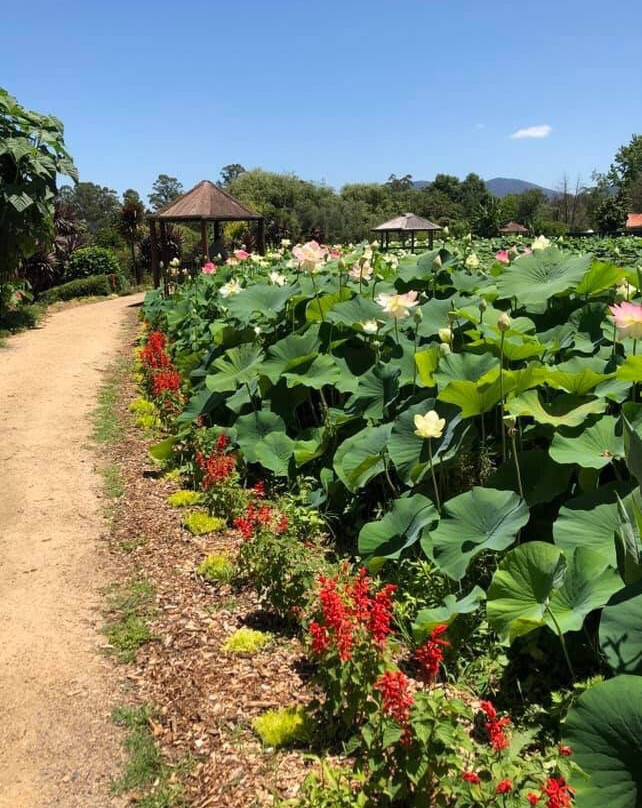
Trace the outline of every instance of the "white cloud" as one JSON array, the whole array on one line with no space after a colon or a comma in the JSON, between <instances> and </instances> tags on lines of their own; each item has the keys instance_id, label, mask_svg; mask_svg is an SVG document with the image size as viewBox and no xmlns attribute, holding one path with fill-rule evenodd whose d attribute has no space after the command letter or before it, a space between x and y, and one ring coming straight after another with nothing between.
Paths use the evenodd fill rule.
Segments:
<instances>
[{"instance_id":1,"label":"white cloud","mask_svg":"<svg viewBox=\"0 0 642 808\"><path fill-rule=\"evenodd\" d=\"M539 139L548 137L552 131L552 127L547 124L543 125L536 125L520 129L510 135L511 139Z\"/></svg>"}]
</instances>

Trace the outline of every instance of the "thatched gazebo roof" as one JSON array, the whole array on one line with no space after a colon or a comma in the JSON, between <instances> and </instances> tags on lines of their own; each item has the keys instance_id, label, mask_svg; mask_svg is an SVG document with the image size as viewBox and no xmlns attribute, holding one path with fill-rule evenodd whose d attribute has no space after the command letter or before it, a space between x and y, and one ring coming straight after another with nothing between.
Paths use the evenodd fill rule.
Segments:
<instances>
[{"instance_id":1,"label":"thatched gazebo roof","mask_svg":"<svg viewBox=\"0 0 642 808\"><path fill-rule=\"evenodd\" d=\"M412 249L414 249L414 240L416 232L427 231L429 234L429 244L432 248L434 232L442 231L442 227L426 219L411 213L406 213L373 228L373 231L381 234L382 248L388 248L389 244L389 235L392 231L402 234L402 240L406 233L410 233Z\"/></svg>"},{"instance_id":2,"label":"thatched gazebo roof","mask_svg":"<svg viewBox=\"0 0 642 808\"><path fill-rule=\"evenodd\" d=\"M259 253L265 254L265 221L263 216L241 202L211 181L203 180L188 191L176 198L160 209L148 215L152 253L152 269L155 286L160 285L160 259L167 265L168 247L166 228L167 222L201 222L201 244L204 261L209 256L208 227L210 222L214 222L214 246L221 245L221 254L226 257L220 234L220 222L257 221L257 244ZM156 228L157 221L160 228L160 244Z\"/></svg>"},{"instance_id":3,"label":"thatched gazebo roof","mask_svg":"<svg viewBox=\"0 0 642 808\"><path fill-rule=\"evenodd\" d=\"M525 235L529 232L527 228L522 224L511 221L506 225L499 229L499 232L505 234L521 235Z\"/></svg>"},{"instance_id":4,"label":"thatched gazebo roof","mask_svg":"<svg viewBox=\"0 0 642 808\"><path fill-rule=\"evenodd\" d=\"M262 215L246 206L209 180L203 180L191 189L173 200L162 208L150 214L148 218L152 220L164 220L168 221L187 220L226 221L242 221L263 219Z\"/></svg>"}]
</instances>

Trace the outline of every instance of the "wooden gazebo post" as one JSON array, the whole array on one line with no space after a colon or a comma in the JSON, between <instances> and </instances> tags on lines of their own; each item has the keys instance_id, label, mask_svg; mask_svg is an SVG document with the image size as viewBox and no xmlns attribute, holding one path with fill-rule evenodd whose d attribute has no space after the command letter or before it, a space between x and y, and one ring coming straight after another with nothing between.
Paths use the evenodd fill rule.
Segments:
<instances>
[{"instance_id":1,"label":"wooden gazebo post","mask_svg":"<svg viewBox=\"0 0 642 808\"><path fill-rule=\"evenodd\" d=\"M158 288L160 284L159 250L156 227L156 222L152 219L150 222L150 236L151 258L151 265L154 288Z\"/></svg>"},{"instance_id":2,"label":"wooden gazebo post","mask_svg":"<svg viewBox=\"0 0 642 808\"><path fill-rule=\"evenodd\" d=\"M209 257L208 236L208 225L205 219L201 219L201 247L203 259L203 264L207 261Z\"/></svg>"},{"instance_id":3,"label":"wooden gazebo post","mask_svg":"<svg viewBox=\"0 0 642 808\"><path fill-rule=\"evenodd\" d=\"M257 221L257 248L260 255L265 255L265 220L262 218Z\"/></svg>"}]
</instances>

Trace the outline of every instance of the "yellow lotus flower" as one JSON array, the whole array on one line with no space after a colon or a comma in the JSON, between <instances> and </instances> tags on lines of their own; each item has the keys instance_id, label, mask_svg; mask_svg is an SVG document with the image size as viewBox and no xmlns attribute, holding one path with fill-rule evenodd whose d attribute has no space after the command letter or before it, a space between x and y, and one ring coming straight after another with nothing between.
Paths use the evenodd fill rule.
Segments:
<instances>
[{"instance_id":1,"label":"yellow lotus flower","mask_svg":"<svg viewBox=\"0 0 642 808\"><path fill-rule=\"evenodd\" d=\"M415 431L415 435L424 439L439 438L442 436L445 425L445 419L439 417L438 413L434 410L430 410L424 415L416 414L414 417Z\"/></svg>"},{"instance_id":2,"label":"yellow lotus flower","mask_svg":"<svg viewBox=\"0 0 642 808\"><path fill-rule=\"evenodd\" d=\"M542 250L547 248L551 245L551 241L543 235L539 235L532 243L531 248L533 251L538 250Z\"/></svg>"},{"instance_id":3,"label":"yellow lotus flower","mask_svg":"<svg viewBox=\"0 0 642 808\"><path fill-rule=\"evenodd\" d=\"M453 334L451 329L447 327L438 329L438 336L442 343L451 343L453 338Z\"/></svg>"},{"instance_id":4,"label":"yellow lotus flower","mask_svg":"<svg viewBox=\"0 0 642 808\"><path fill-rule=\"evenodd\" d=\"M465 266L470 269L475 269L479 267L480 263L479 259L473 251L466 259L465 262Z\"/></svg>"}]
</instances>

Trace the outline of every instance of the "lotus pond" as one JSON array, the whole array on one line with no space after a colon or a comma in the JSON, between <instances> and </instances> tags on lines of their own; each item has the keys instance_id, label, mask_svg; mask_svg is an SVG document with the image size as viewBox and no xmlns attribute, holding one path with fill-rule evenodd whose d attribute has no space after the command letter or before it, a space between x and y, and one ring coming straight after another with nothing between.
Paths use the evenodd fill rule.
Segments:
<instances>
[{"instance_id":1,"label":"lotus pond","mask_svg":"<svg viewBox=\"0 0 642 808\"><path fill-rule=\"evenodd\" d=\"M550 242L541 238L531 242L452 240L420 254L382 253L373 245L329 249L312 242L259 257L240 251L226 263L206 265L195 279L170 270L171 295L149 292L144 305L148 392L158 405L168 435L151 450L157 460L177 466L195 488L204 488L210 511L248 534L246 561L272 607L296 616L317 666L330 742L357 756L361 795L334 782L334 801L312 805L568 806L633 808L642 805L642 498L642 406L639 387L642 380L642 246L633 238ZM247 492L266 490L276 512L262 521Z\"/></svg>"}]
</instances>

